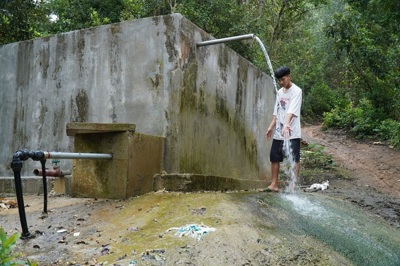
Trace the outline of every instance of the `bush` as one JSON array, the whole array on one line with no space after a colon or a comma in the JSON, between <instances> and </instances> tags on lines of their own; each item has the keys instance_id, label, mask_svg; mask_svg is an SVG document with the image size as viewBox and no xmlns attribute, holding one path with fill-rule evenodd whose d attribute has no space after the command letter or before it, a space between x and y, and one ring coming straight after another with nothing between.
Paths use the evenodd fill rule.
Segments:
<instances>
[{"instance_id":1,"label":"bush","mask_svg":"<svg viewBox=\"0 0 400 266\"><path fill-rule=\"evenodd\" d=\"M314 85L304 98L304 104L303 111L305 117L314 118L322 118L324 113L330 111L334 107L335 101L336 96L334 91L329 88L325 83L321 85L315 86Z\"/></svg>"},{"instance_id":2,"label":"bush","mask_svg":"<svg viewBox=\"0 0 400 266\"><path fill-rule=\"evenodd\" d=\"M17 259L17 255L12 253L12 250L17 240L20 236L17 232L9 237L7 237L6 233L2 227L0 227L0 239L1 243L0 250L0 265L3 266L30 265L34 266L38 265L34 262L34 263L29 262L25 262Z\"/></svg>"},{"instance_id":3,"label":"bush","mask_svg":"<svg viewBox=\"0 0 400 266\"><path fill-rule=\"evenodd\" d=\"M379 125L381 117L379 110L375 109L370 101L364 98L359 103L358 107L354 109L354 124L351 130L355 135L356 137L361 138L373 136L376 134L375 132Z\"/></svg>"},{"instance_id":4,"label":"bush","mask_svg":"<svg viewBox=\"0 0 400 266\"><path fill-rule=\"evenodd\" d=\"M363 138L376 137L377 133L381 131L380 128L381 120L385 117L381 110L374 108L370 100L364 98L359 102L357 107L353 107L352 103L347 104L346 108L334 107L331 111L324 114L323 129L332 128L338 128L347 129L354 134L355 137L359 138ZM386 130L383 127L382 130Z\"/></svg>"},{"instance_id":5,"label":"bush","mask_svg":"<svg viewBox=\"0 0 400 266\"><path fill-rule=\"evenodd\" d=\"M328 169L332 167L333 165L333 161L332 156L329 155L324 152L324 148L322 145L316 144L310 144L306 147L301 148L301 163L302 167L307 168L311 168Z\"/></svg>"},{"instance_id":6,"label":"bush","mask_svg":"<svg viewBox=\"0 0 400 266\"><path fill-rule=\"evenodd\" d=\"M323 126L322 124L323 129L332 128L345 128L350 129L353 127L355 114L358 111L352 107L352 103L350 102L343 108L338 106L334 108L329 112L324 113L323 118Z\"/></svg>"},{"instance_id":7,"label":"bush","mask_svg":"<svg viewBox=\"0 0 400 266\"><path fill-rule=\"evenodd\" d=\"M386 141L388 141L390 145L394 146L396 149L400 149L400 123L392 119L383 120L379 127L375 130L381 140Z\"/></svg>"}]
</instances>

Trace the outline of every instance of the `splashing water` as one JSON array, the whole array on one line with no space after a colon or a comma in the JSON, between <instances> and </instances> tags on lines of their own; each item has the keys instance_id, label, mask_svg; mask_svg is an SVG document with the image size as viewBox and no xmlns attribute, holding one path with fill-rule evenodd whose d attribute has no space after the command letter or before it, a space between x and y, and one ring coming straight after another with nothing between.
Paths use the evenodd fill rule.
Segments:
<instances>
[{"instance_id":1,"label":"splashing water","mask_svg":"<svg viewBox=\"0 0 400 266\"><path fill-rule=\"evenodd\" d=\"M296 190L297 175L295 158L293 158L291 144L288 138L284 138L284 151L286 158L283 163L284 167L284 171L289 180L288 184L285 189L285 192L290 193L294 193ZM276 94L278 98L278 88L277 86L273 68L269 56L265 47L261 40L256 36L254 34L254 38L258 42L264 54L267 64L269 68L274 87ZM277 97L278 109L282 109L279 101Z\"/></svg>"},{"instance_id":2,"label":"splashing water","mask_svg":"<svg viewBox=\"0 0 400 266\"><path fill-rule=\"evenodd\" d=\"M285 192L290 193L294 193L296 190L297 177L296 164L295 160L292 153L291 143L289 139L285 139L284 142L284 151L286 155L286 161L284 162L285 168L285 173L289 178L288 183L285 189Z\"/></svg>"}]
</instances>

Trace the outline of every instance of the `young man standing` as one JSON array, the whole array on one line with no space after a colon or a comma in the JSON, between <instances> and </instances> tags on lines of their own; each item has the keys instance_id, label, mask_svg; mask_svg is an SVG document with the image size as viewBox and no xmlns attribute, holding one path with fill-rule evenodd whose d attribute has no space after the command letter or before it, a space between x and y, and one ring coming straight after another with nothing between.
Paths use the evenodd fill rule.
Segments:
<instances>
[{"instance_id":1,"label":"young man standing","mask_svg":"<svg viewBox=\"0 0 400 266\"><path fill-rule=\"evenodd\" d=\"M280 165L284 158L284 156L292 158L295 163L294 173L298 178L300 170L300 150L301 136L300 113L302 101L302 90L291 81L290 69L284 66L277 69L274 74L281 87L278 92L272 120L269 127L266 132L267 141L273 138L270 154L272 181L268 187L267 191L279 192L278 181L278 177ZM290 151L285 151L284 142L286 141L290 141Z\"/></svg>"}]
</instances>

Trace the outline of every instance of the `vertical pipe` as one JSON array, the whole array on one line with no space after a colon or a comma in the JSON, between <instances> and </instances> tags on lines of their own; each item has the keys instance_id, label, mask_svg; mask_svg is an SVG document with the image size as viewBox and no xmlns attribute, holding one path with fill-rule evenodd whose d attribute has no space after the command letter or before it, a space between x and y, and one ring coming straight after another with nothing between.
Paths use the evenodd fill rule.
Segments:
<instances>
[{"instance_id":1,"label":"vertical pipe","mask_svg":"<svg viewBox=\"0 0 400 266\"><path fill-rule=\"evenodd\" d=\"M23 196L22 189L21 174L20 174L22 167L22 162L19 157L20 156L14 156L11 166L14 172L14 177L15 185L17 200L19 215L22 228L22 232L21 239L24 239L29 238L30 234L28 230L25 211L24 206Z\"/></svg>"},{"instance_id":2,"label":"vertical pipe","mask_svg":"<svg viewBox=\"0 0 400 266\"><path fill-rule=\"evenodd\" d=\"M45 167L46 159L41 159L40 161L42 166L42 170L43 184L44 204L43 209L43 213L47 214L47 184L46 169Z\"/></svg>"}]
</instances>

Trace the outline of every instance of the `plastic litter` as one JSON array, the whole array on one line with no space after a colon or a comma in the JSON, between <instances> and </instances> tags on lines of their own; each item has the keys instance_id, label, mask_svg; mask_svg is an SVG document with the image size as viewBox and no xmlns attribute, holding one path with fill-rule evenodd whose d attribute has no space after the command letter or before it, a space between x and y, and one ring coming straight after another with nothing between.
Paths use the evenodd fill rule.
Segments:
<instances>
[{"instance_id":1,"label":"plastic litter","mask_svg":"<svg viewBox=\"0 0 400 266\"><path fill-rule=\"evenodd\" d=\"M321 184L320 183L316 183L312 184L308 189L307 187L307 190L311 190L315 191L320 190L325 190L329 188L329 181L326 181Z\"/></svg>"},{"instance_id":2,"label":"plastic litter","mask_svg":"<svg viewBox=\"0 0 400 266\"><path fill-rule=\"evenodd\" d=\"M175 227L169 228L166 232L166 233L170 231L176 230L177 231L175 235L180 237L184 236L188 236L198 239L196 240L201 240L202 237L207 233L216 231L216 229L211 227L209 227L203 224L200 225L196 224L190 224L180 227Z\"/></svg>"}]
</instances>

